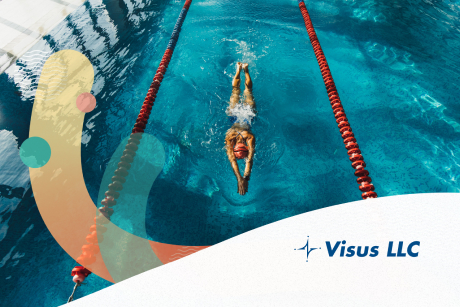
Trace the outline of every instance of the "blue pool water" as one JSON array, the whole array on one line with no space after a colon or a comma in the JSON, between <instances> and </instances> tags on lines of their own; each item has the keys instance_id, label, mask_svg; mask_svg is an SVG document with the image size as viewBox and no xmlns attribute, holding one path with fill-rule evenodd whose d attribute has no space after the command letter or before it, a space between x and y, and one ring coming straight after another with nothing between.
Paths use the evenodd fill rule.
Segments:
<instances>
[{"instance_id":1,"label":"blue pool water","mask_svg":"<svg viewBox=\"0 0 460 307\"><path fill-rule=\"evenodd\" d=\"M155 103L146 132L158 138L165 148L166 162L150 193L146 224L149 238L160 242L188 245L211 245L266 224L304 212L360 199L360 193L330 106L318 66L296 0L238 1L206 1L194 0L184 23L174 54ZM458 99L460 75L460 1L339 0L306 2L345 109L358 141L379 196L434 192L459 192L460 105ZM128 136L183 5L183 1L90 0L85 3L31 49L22 59L0 76L0 167L0 223L0 306L58 306L66 301L73 287L70 271L76 263L57 244L45 226L38 212L28 178L28 169L20 162L18 147L28 136L28 129L35 91L41 67L48 56L60 50L75 49L88 57L95 69L95 80L92 92L97 100L97 109L86 115L82 143L82 159L85 182L92 198L96 202L105 167L122 139ZM237 184L224 150L224 134L230 126L225 112L231 92L231 81L237 61L249 63L258 111L253 130L256 137L256 155L248 193L243 197L237 194ZM77 292L77 298L107 287L111 284L92 274Z\"/></svg>"}]
</instances>

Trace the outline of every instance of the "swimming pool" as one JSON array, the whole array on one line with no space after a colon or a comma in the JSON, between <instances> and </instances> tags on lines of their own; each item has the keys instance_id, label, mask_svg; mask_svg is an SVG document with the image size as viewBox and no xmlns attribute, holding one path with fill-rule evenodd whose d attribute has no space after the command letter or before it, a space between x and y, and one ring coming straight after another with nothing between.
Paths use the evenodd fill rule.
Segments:
<instances>
[{"instance_id":1,"label":"swimming pool","mask_svg":"<svg viewBox=\"0 0 460 307\"><path fill-rule=\"evenodd\" d=\"M152 187L146 219L147 232L151 239L167 243L189 245L213 244L274 221L308 211L360 199L360 194L328 101L321 75L296 1L193 1L184 23L177 46L157 97L146 131L161 140L166 152L166 166ZM311 1L306 3L347 114L361 148L379 196L432 192L457 192L460 107L457 103L459 72L458 48L460 3L451 1L345 1ZM82 159L85 182L92 198L96 201L105 167L121 140L129 134L183 4L178 1L125 1L87 1L32 49L15 67L0 75L2 116L2 129L12 131L20 145L28 136L28 124L40 68L46 58L54 52L65 49L78 50L90 59L95 69L93 92L98 102L97 108L86 116L83 134ZM2 180L0 279L8 281L1 291L5 305L37 305L56 306L66 301L73 286L69 272L76 263L55 242L42 221L27 183L27 170L18 162L17 171ZM248 193L243 197L236 193L236 182L224 150L224 135L230 126L225 112L231 92L231 79L238 61L249 62L258 114L252 129L257 139L256 155ZM92 274L85 286L78 289L76 297L92 293L110 284ZM15 143L2 131L9 162L13 160Z\"/></svg>"}]
</instances>

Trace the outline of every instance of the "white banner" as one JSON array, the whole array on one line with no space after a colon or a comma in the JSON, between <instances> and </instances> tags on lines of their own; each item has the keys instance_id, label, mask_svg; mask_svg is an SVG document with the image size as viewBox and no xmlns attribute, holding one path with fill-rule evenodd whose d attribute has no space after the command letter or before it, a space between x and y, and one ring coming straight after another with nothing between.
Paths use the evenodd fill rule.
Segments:
<instances>
[{"instance_id":1,"label":"white banner","mask_svg":"<svg viewBox=\"0 0 460 307\"><path fill-rule=\"evenodd\" d=\"M440 193L396 196L360 201L325 208L282 220L248 232L174 262L141 274L73 302L73 306L286 306L293 304L307 306L460 306L460 260L460 194Z\"/></svg>"}]
</instances>

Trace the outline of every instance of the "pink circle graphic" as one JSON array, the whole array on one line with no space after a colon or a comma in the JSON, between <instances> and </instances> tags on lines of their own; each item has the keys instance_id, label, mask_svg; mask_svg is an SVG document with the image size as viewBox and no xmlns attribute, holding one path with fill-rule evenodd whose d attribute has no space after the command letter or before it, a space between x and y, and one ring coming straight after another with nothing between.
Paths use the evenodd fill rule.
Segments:
<instances>
[{"instance_id":1,"label":"pink circle graphic","mask_svg":"<svg viewBox=\"0 0 460 307\"><path fill-rule=\"evenodd\" d=\"M83 112L86 113L93 111L96 105L96 99L92 94L88 93L82 93L77 97L76 104L78 109Z\"/></svg>"}]
</instances>

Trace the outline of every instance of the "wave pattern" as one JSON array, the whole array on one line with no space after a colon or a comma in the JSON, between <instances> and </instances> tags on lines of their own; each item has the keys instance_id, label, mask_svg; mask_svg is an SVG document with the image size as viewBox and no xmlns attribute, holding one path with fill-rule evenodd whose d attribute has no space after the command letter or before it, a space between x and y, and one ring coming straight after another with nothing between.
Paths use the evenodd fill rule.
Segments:
<instances>
[{"instance_id":1,"label":"wave pattern","mask_svg":"<svg viewBox=\"0 0 460 307\"><path fill-rule=\"evenodd\" d=\"M30 99L34 97L38 86L38 81L44 64L48 58L52 53L51 51L32 50L23 55L8 71L14 70L10 75L18 87L24 99Z\"/></svg>"},{"instance_id":2,"label":"wave pattern","mask_svg":"<svg viewBox=\"0 0 460 307\"><path fill-rule=\"evenodd\" d=\"M200 250L199 248L192 247L188 246L190 247L184 247L180 249L177 250L177 253L172 254L170 258L169 257L169 262L171 262L187 256L192 254Z\"/></svg>"}]
</instances>

